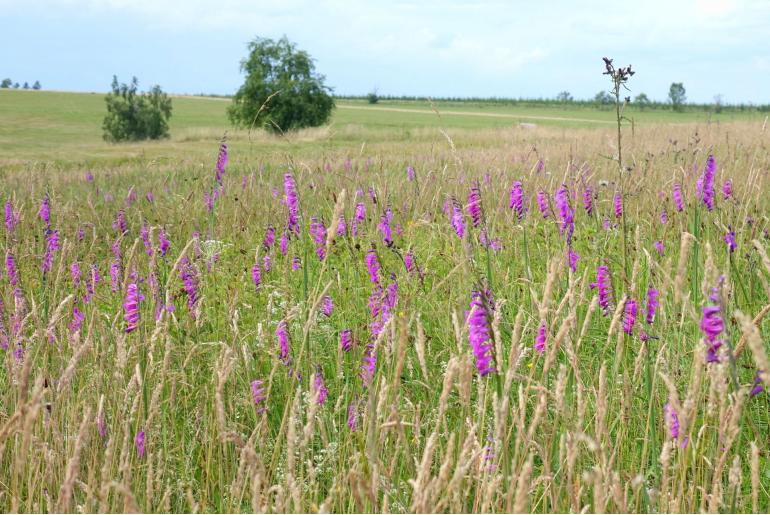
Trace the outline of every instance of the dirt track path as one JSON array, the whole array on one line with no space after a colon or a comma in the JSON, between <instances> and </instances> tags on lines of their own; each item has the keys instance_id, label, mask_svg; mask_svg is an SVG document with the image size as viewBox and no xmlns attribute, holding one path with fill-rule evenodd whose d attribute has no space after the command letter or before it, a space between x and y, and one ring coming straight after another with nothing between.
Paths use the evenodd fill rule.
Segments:
<instances>
[{"instance_id":1,"label":"dirt track path","mask_svg":"<svg viewBox=\"0 0 770 515\"><path fill-rule=\"evenodd\" d=\"M605 124L614 124L614 121L583 118L562 117L539 115L521 115L515 114L493 113L439 110L440 115L467 116L501 118L515 119L534 120L562 121ZM435 112L430 110L403 108L387 107L373 107L337 104L336 108L393 112L435 115Z\"/></svg>"}]
</instances>

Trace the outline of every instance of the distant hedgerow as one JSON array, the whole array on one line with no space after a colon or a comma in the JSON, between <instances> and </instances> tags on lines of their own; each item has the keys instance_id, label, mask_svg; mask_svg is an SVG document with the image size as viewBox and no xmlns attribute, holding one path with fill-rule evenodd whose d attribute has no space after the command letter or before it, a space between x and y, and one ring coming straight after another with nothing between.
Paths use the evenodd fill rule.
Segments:
<instances>
[{"instance_id":1,"label":"distant hedgerow","mask_svg":"<svg viewBox=\"0 0 770 515\"><path fill-rule=\"evenodd\" d=\"M134 76L130 85L118 83L118 79L114 75L112 85L112 91L106 95L107 113L103 121L104 139L111 142L144 140L145 139L159 139L169 137L168 121L172 110L171 99L157 85L152 87L148 92L138 93L138 80Z\"/></svg>"}]
</instances>

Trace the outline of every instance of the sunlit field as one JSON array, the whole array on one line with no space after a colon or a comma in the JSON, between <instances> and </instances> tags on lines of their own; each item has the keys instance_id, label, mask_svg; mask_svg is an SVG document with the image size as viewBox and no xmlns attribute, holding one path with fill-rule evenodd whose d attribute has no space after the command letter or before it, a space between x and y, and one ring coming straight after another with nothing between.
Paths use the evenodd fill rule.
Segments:
<instances>
[{"instance_id":1,"label":"sunlit field","mask_svg":"<svg viewBox=\"0 0 770 515\"><path fill-rule=\"evenodd\" d=\"M281 136L228 129L222 99L176 99L169 141L106 145L99 128L103 96L55 94L49 110L23 107L2 92L0 104L0 200L5 205L0 289L0 512L761 512L770 510L770 233L770 128L762 117L656 119L645 113L623 128L623 169L619 169L612 112L519 112L518 118L452 115L404 111L432 107L403 105L336 109L332 126Z\"/></svg>"}]
</instances>

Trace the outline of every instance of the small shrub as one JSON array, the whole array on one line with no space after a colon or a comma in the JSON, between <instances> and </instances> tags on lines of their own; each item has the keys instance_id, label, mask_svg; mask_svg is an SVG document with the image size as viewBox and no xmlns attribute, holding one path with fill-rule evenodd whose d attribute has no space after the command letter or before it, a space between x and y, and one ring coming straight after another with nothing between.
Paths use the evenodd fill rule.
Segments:
<instances>
[{"instance_id":1,"label":"small shrub","mask_svg":"<svg viewBox=\"0 0 770 515\"><path fill-rule=\"evenodd\" d=\"M118 83L118 79L114 75L112 85L112 92L105 97L108 112L103 121L104 140L112 142L167 138L169 134L168 120L172 110L171 99L157 85L152 87L148 92L138 93L138 79L134 77L130 85Z\"/></svg>"}]
</instances>

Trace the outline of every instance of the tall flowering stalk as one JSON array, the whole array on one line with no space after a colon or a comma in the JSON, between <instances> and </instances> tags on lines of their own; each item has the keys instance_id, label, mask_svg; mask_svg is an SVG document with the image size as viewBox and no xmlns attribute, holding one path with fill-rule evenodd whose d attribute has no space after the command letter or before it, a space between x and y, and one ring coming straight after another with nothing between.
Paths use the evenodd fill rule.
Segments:
<instances>
[{"instance_id":1,"label":"tall flowering stalk","mask_svg":"<svg viewBox=\"0 0 770 515\"><path fill-rule=\"evenodd\" d=\"M485 376L496 371L493 364L493 358L494 346L491 333L491 314L488 306L489 300L489 295L479 291L473 291L471 295L470 310L467 315L467 320L469 331L469 342L475 359L477 370L481 376Z\"/></svg>"},{"instance_id":2,"label":"tall flowering stalk","mask_svg":"<svg viewBox=\"0 0 770 515\"><path fill-rule=\"evenodd\" d=\"M392 230L391 225L393 217L392 209L388 207L380 218L380 222L377 227L381 233L383 238L385 245L389 247L392 246L393 242Z\"/></svg>"},{"instance_id":3,"label":"tall flowering stalk","mask_svg":"<svg viewBox=\"0 0 770 515\"><path fill-rule=\"evenodd\" d=\"M136 283L129 283L127 289L124 304L123 302L124 316L126 323L125 333L131 333L137 329L140 316L139 313L139 303L141 299L138 287Z\"/></svg>"},{"instance_id":4,"label":"tall flowering stalk","mask_svg":"<svg viewBox=\"0 0 770 515\"><path fill-rule=\"evenodd\" d=\"M375 249L370 249L367 254L365 260L367 270L369 274L370 280L373 284L379 284L379 280L380 264Z\"/></svg>"},{"instance_id":5,"label":"tall flowering stalk","mask_svg":"<svg viewBox=\"0 0 770 515\"><path fill-rule=\"evenodd\" d=\"M461 240L464 237L465 231L465 222L463 212L459 202L453 199L451 209L452 209L451 220L451 224L457 235Z\"/></svg>"},{"instance_id":6,"label":"tall flowering stalk","mask_svg":"<svg viewBox=\"0 0 770 515\"><path fill-rule=\"evenodd\" d=\"M547 193L543 191L538 191L536 198L539 210L541 213L544 219L546 219L550 216L550 212L551 212Z\"/></svg>"},{"instance_id":7,"label":"tall flowering stalk","mask_svg":"<svg viewBox=\"0 0 770 515\"><path fill-rule=\"evenodd\" d=\"M509 203L509 208L515 211L518 220L522 220L525 214L524 197L522 185L521 181L515 181L510 192Z\"/></svg>"},{"instance_id":8,"label":"tall flowering stalk","mask_svg":"<svg viewBox=\"0 0 770 515\"><path fill-rule=\"evenodd\" d=\"M59 234L57 230L49 230L46 239L46 249L41 267L42 271L44 275L51 271L53 263L54 255L59 248Z\"/></svg>"},{"instance_id":9,"label":"tall flowering stalk","mask_svg":"<svg viewBox=\"0 0 770 515\"><path fill-rule=\"evenodd\" d=\"M590 284L590 288L598 290L597 291L600 306L605 317L609 315L611 297L611 286L609 270L607 266L604 265L597 267L596 281Z\"/></svg>"},{"instance_id":10,"label":"tall flowering stalk","mask_svg":"<svg viewBox=\"0 0 770 515\"><path fill-rule=\"evenodd\" d=\"M561 220L560 233L564 235L565 233L568 244L570 243L574 232L574 211L570 205L569 192L566 185L562 185L556 193L555 202L558 209Z\"/></svg>"},{"instance_id":11,"label":"tall flowering stalk","mask_svg":"<svg viewBox=\"0 0 770 515\"><path fill-rule=\"evenodd\" d=\"M315 217L312 217L309 231L312 239L316 246L316 253L320 261L324 260L326 256L326 247L325 247L327 236L327 229L323 222Z\"/></svg>"},{"instance_id":12,"label":"tall flowering stalk","mask_svg":"<svg viewBox=\"0 0 770 515\"><path fill-rule=\"evenodd\" d=\"M704 171L698 181L699 193L702 201L709 211L713 210L715 197L714 182L716 170L716 163L713 155L709 155L707 161Z\"/></svg>"},{"instance_id":13,"label":"tall flowering stalk","mask_svg":"<svg viewBox=\"0 0 770 515\"><path fill-rule=\"evenodd\" d=\"M651 325L654 321L657 309L659 305L659 299L658 301L659 294L658 290L653 288L649 288L647 293L646 314L646 322Z\"/></svg>"},{"instance_id":14,"label":"tall flowering stalk","mask_svg":"<svg viewBox=\"0 0 770 515\"><path fill-rule=\"evenodd\" d=\"M676 208L678 212L682 212L684 209L684 201L682 193L680 184L674 183L672 187L672 195Z\"/></svg>"},{"instance_id":15,"label":"tall flowering stalk","mask_svg":"<svg viewBox=\"0 0 770 515\"><path fill-rule=\"evenodd\" d=\"M638 310L636 301L630 297L626 302L624 307L623 330L625 333L631 335L633 331L635 324Z\"/></svg>"},{"instance_id":16,"label":"tall flowering stalk","mask_svg":"<svg viewBox=\"0 0 770 515\"><path fill-rule=\"evenodd\" d=\"M281 319L276 328L275 334L279 344L279 360L286 365L288 365L290 361L289 355L290 349L290 343L287 325L285 320Z\"/></svg>"},{"instance_id":17,"label":"tall flowering stalk","mask_svg":"<svg viewBox=\"0 0 770 515\"><path fill-rule=\"evenodd\" d=\"M471 189L468 196L467 210L472 222L473 227L478 227L482 224L483 218L480 190L477 182Z\"/></svg>"},{"instance_id":18,"label":"tall flowering stalk","mask_svg":"<svg viewBox=\"0 0 770 515\"><path fill-rule=\"evenodd\" d=\"M721 315L721 310L718 304L703 307L702 317L700 324L700 328L704 335L708 346L707 353L707 363L719 362L718 352L723 342L719 338L724 329L724 322Z\"/></svg>"},{"instance_id":19,"label":"tall flowering stalk","mask_svg":"<svg viewBox=\"0 0 770 515\"><path fill-rule=\"evenodd\" d=\"M185 256L180 262L179 269L180 278L183 284L183 289L187 297L187 303L189 314L194 321L197 318L196 309L199 298L199 283L198 272L194 264Z\"/></svg>"},{"instance_id":20,"label":"tall flowering stalk","mask_svg":"<svg viewBox=\"0 0 770 515\"><path fill-rule=\"evenodd\" d=\"M287 223L288 231L299 235L300 228L299 225L299 203L296 183L292 174L287 172L284 176L284 188L285 200L288 212Z\"/></svg>"},{"instance_id":21,"label":"tall flowering stalk","mask_svg":"<svg viewBox=\"0 0 770 515\"><path fill-rule=\"evenodd\" d=\"M229 160L227 147L226 140L223 138L219 148L219 151L216 164L215 179L218 184L222 184L226 166Z\"/></svg>"}]
</instances>

